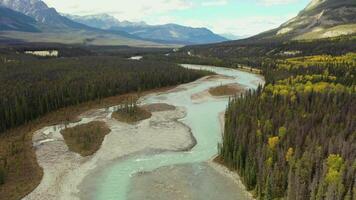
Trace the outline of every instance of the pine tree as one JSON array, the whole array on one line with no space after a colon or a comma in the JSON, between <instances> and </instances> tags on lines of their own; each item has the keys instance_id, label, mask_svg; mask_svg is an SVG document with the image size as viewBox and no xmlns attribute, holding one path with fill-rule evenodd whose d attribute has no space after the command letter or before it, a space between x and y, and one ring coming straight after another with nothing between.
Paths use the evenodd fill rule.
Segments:
<instances>
[{"instance_id":1,"label":"pine tree","mask_svg":"<svg viewBox=\"0 0 356 200\"><path fill-rule=\"evenodd\" d=\"M4 184L5 182L5 169L2 167L0 167L0 185Z\"/></svg>"}]
</instances>

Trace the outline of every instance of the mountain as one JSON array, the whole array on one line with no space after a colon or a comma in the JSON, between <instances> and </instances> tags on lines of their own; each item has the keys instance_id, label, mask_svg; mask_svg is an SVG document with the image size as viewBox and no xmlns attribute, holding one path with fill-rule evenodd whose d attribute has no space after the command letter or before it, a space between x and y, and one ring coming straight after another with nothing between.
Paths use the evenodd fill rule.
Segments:
<instances>
[{"instance_id":1,"label":"mountain","mask_svg":"<svg viewBox=\"0 0 356 200\"><path fill-rule=\"evenodd\" d=\"M110 29L113 27L130 27L139 26L143 27L144 26L149 26L144 22L138 22L120 21L118 20L114 17L110 15L106 14L91 15L83 16L74 15L66 14L61 14L64 16L76 22L87 25L88 26L103 29Z\"/></svg>"},{"instance_id":2,"label":"mountain","mask_svg":"<svg viewBox=\"0 0 356 200\"><path fill-rule=\"evenodd\" d=\"M303 10L294 18L281 25L279 28L265 32L252 38L254 39L317 39L331 37L356 33L356 0L312 0L307 7Z\"/></svg>"},{"instance_id":3,"label":"mountain","mask_svg":"<svg viewBox=\"0 0 356 200\"><path fill-rule=\"evenodd\" d=\"M163 45L151 41L147 41L122 31L106 30L91 27L74 21L59 14L54 8L49 8L42 0L0 0L0 6L6 7L8 11L10 8L14 12L7 12L7 21L3 20L2 25L4 27L9 27L3 29L1 33L2 38L5 38L19 40L26 42L51 42L73 44L72 43L98 45L120 45L143 46L161 46ZM32 21L36 23L37 32L29 32L30 29L24 29L8 28L12 26L13 22L8 19L17 19L19 12L26 16L32 18ZM1 15L6 15L1 12ZM30 23L30 25L35 23Z\"/></svg>"},{"instance_id":4,"label":"mountain","mask_svg":"<svg viewBox=\"0 0 356 200\"><path fill-rule=\"evenodd\" d=\"M226 33L222 34L218 34L221 36L230 40L237 40L246 38L250 37L246 35L244 36L236 35L229 33Z\"/></svg>"},{"instance_id":5,"label":"mountain","mask_svg":"<svg viewBox=\"0 0 356 200\"><path fill-rule=\"evenodd\" d=\"M62 16L53 8L49 8L43 1L39 0L0 0L0 5L11 9L33 18L34 19L38 22L45 25L50 25L51 28L78 28L76 29L84 28L88 28L82 24L73 21L67 18Z\"/></svg>"},{"instance_id":6,"label":"mountain","mask_svg":"<svg viewBox=\"0 0 356 200\"><path fill-rule=\"evenodd\" d=\"M0 31L14 31L33 32L37 32L39 31L37 27L36 26L36 22L34 19L23 14L4 7L0 7Z\"/></svg>"},{"instance_id":7,"label":"mountain","mask_svg":"<svg viewBox=\"0 0 356 200\"><path fill-rule=\"evenodd\" d=\"M215 34L207 28L195 28L183 26L175 24L164 24L166 25L144 26L114 27L111 29L116 30L126 31L129 33L136 36L147 39L158 39L166 41L175 42L186 44L200 44L215 43L220 42L227 41L227 39L221 36Z\"/></svg>"},{"instance_id":8,"label":"mountain","mask_svg":"<svg viewBox=\"0 0 356 200\"><path fill-rule=\"evenodd\" d=\"M227 39L215 34L206 28L194 28L171 24L156 26L151 26L141 22L136 23L127 21L120 21L109 15L96 15L83 17L70 15L61 15L53 8L49 8L42 0L0 0L0 5L17 12L17 15L13 12L1 12L2 18L2 31L13 31L7 34L3 33L1 35L13 39L20 39L25 41L38 42L80 43L102 45L127 45L162 46L162 44L191 44L212 43L226 41ZM20 18L18 12L29 17L33 18L32 22L18 21L14 22L14 20ZM27 33L31 30L39 33ZM21 27L13 27L15 23Z\"/></svg>"},{"instance_id":9,"label":"mountain","mask_svg":"<svg viewBox=\"0 0 356 200\"><path fill-rule=\"evenodd\" d=\"M120 21L113 17L109 15L104 14L102 15L78 16L68 15L64 15L74 21L93 27L108 30L120 31L124 31L132 35L136 36L140 38L164 42L186 44L193 44L214 43L218 42L227 41L225 37L220 36L205 28L194 28L175 24L155 25L149 25L144 22L138 22L138 23L126 21Z\"/></svg>"}]
</instances>

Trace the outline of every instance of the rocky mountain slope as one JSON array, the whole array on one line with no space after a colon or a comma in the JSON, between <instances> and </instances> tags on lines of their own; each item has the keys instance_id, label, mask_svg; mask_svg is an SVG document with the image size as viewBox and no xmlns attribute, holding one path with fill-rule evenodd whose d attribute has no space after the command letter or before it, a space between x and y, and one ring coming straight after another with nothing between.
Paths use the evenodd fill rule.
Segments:
<instances>
[{"instance_id":1,"label":"rocky mountain slope","mask_svg":"<svg viewBox=\"0 0 356 200\"><path fill-rule=\"evenodd\" d=\"M49 8L43 1L39 0L0 0L0 5L11 9L33 18L34 19L38 22L45 25L50 25L52 29L53 27L60 28L88 28L82 24L78 23L75 22L67 18L62 16L53 8Z\"/></svg>"},{"instance_id":2,"label":"rocky mountain slope","mask_svg":"<svg viewBox=\"0 0 356 200\"><path fill-rule=\"evenodd\" d=\"M126 21L120 21L113 17L109 15L104 14L102 15L78 16L68 15L64 15L74 21L93 27L109 30L119 31L123 31L140 38L157 41L167 42L171 43L188 44L196 44L213 43L227 41L225 37L220 36L205 28L194 28L175 24L155 25L149 25L144 22L138 22L138 23Z\"/></svg>"},{"instance_id":3,"label":"rocky mountain slope","mask_svg":"<svg viewBox=\"0 0 356 200\"><path fill-rule=\"evenodd\" d=\"M0 6L7 8L7 10L11 9L13 12L8 12L7 18L5 21L5 17L1 18L3 29L0 33L3 38L10 40L14 39L26 42L50 42L76 44L109 45L120 45L143 46L162 46L162 44L155 43L155 42L142 39L122 31L109 31L91 27L74 21L59 14L54 8L49 8L42 0L0 0ZM13 28L4 28L7 27L12 27L13 22L9 21L8 19L15 19L19 12L32 19L35 23L29 23L22 21L24 26L33 26L39 31L29 33L28 30Z\"/></svg>"},{"instance_id":4,"label":"rocky mountain slope","mask_svg":"<svg viewBox=\"0 0 356 200\"><path fill-rule=\"evenodd\" d=\"M0 6L0 31L17 31L32 32L36 32L40 31L36 27L36 21L32 18L7 8L3 7Z\"/></svg>"},{"instance_id":5,"label":"rocky mountain slope","mask_svg":"<svg viewBox=\"0 0 356 200\"><path fill-rule=\"evenodd\" d=\"M314 39L332 37L356 33L356 0L312 0L309 5L294 18L281 25L279 28L263 33L252 38L257 39L274 39L278 38L285 39Z\"/></svg>"},{"instance_id":6,"label":"rocky mountain slope","mask_svg":"<svg viewBox=\"0 0 356 200\"><path fill-rule=\"evenodd\" d=\"M65 14L63 13L62 15L70 19L79 23L84 24L88 26L103 29L110 29L114 27L124 27L143 26L149 26L144 22L138 22L120 21L114 17L110 15L106 14L88 15L84 16Z\"/></svg>"}]
</instances>

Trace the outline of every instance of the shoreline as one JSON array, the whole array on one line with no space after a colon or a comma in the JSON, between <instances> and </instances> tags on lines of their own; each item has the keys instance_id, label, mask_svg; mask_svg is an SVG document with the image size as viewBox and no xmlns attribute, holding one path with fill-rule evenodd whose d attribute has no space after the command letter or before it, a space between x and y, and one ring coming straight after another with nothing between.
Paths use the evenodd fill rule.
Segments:
<instances>
[{"instance_id":1,"label":"shoreline","mask_svg":"<svg viewBox=\"0 0 356 200\"><path fill-rule=\"evenodd\" d=\"M217 161L217 159L219 156L220 155L216 155L208 161L207 162L208 164L218 172L224 176L229 178L233 180L238 186L244 189L243 191L246 193L249 199L250 200L256 200L252 192L248 191L245 185L241 179L241 177L237 172L230 169L228 167L221 163ZM219 120L221 129L221 133L222 139L224 134L225 118L225 111L219 113ZM246 88L244 88L244 91L246 91Z\"/></svg>"},{"instance_id":2,"label":"shoreline","mask_svg":"<svg viewBox=\"0 0 356 200\"><path fill-rule=\"evenodd\" d=\"M105 138L99 150L91 156L83 157L76 153L70 152L60 132L60 126L56 131L50 127L46 127L38 131L34 135L34 143L37 143L36 149L36 153L39 164L44 169L44 175L40 184L34 191L24 198L29 200L36 199L42 199L46 197L51 197L51 199L77 199L81 192L78 188L84 179L91 174L93 170L113 161L125 157L129 157L137 153L155 151L161 152L172 151L188 151L196 145L196 140L189 127L179 121L187 115L184 108L178 108L173 111L161 112L153 113L152 119L148 119L134 125L125 124L112 119L107 115L105 119L95 118L84 118L79 124L85 124L94 120L100 120L105 122L110 127L111 131ZM69 124L69 127L75 127L77 124ZM156 133L156 128L161 130L159 134ZM131 143L135 140L135 144Z\"/></svg>"},{"instance_id":3,"label":"shoreline","mask_svg":"<svg viewBox=\"0 0 356 200\"><path fill-rule=\"evenodd\" d=\"M255 200L252 193L249 191L248 191L246 187L243 183L239 174L234 171L232 171L228 168L220 163L216 162L215 160L216 156L215 158L207 162L209 166L210 166L216 170L217 172L226 177L229 178L235 182L235 184L242 188L245 194L249 199L250 200Z\"/></svg>"},{"instance_id":4,"label":"shoreline","mask_svg":"<svg viewBox=\"0 0 356 200\"><path fill-rule=\"evenodd\" d=\"M24 200L40 199L46 197L52 197L52 199L77 199L81 191L78 189L85 177L91 173L93 169L101 166L93 164L84 164L98 160L97 156L99 151L104 151L103 148L108 141L110 136L115 129L112 128L112 122L125 127L130 126L136 128L142 124L148 124L152 119L148 119L134 125L131 125L112 120L109 120L108 126L112 131L106 136L99 150L91 156L86 157L82 157L74 152L70 152L60 133L54 134L52 133L44 134L51 125L41 128L33 133L33 142L36 153L36 157L40 166L43 170L44 174L39 185L33 191L23 198ZM128 157L140 152L151 152L149 151L162 152L170 151L175 152L182 152L191 150L198 143L192 132L190 127L179 121L185 118L186 114L183 108L175 107L175 110L169 111L153 112L155 116L159 118L163 115L160 119L164 126L165 121L170 118L170 122L176 125L169 132L175 131L178 135L182 135L186 138L180 138L181 142L177 144L177 140L175 137L172 141L161 148L162 142L158 142L150 147L129 151L125 150L121 151L122 155L118 154L115 158ZM92 121L104 121L110 114L106 113L104 108L99 109L90 109L78 115L77 118L82 118L82 121L75 120L75 124L83 124ZM171 92L178 89L183 89L176 86L148 93L140 98L139 103L149 96L162 94ZM181 85L185 87L194 86L196 81ZM63 124L57 124L53 127L63 127ZM55 146L58 150L53 151L50 146ZM205 80L208 76L198 79L197 81ZM58 163L53 162L53 158L57 158ZM165 139L169 138L168 134L167 137L162 136L161 138ZM54 168L57 170L48 170ZM59 159L62 155L63 159ZM111 155L113 153L108 151ZM43 150L41 153L41 147ZM54 155L50 155L54 152ZM83 165L88 165L83 167Z\"/></svg>"},{"instance_id":5,"label":"shoreline","mask_svg":"<svg viewBox=\"0 0 356 200\"><path fill-rule=\"evenodd\" d=\"M78 122L80 116L88 112L99 109L119 104L125 99L131 96L135 96L146 95L151 93L167 91L175 88L180 85L174 85L165 87L152 89L140 93L136 92L132 92L104 98L100 100L94 100L82 103L78 105L74 105L62 108L48 113L36 119L18 127L13 128L6 131L0 136L0 145L22 141L25 160L22 160L24 173L21 177L9 177L9 182L5 183L5 185L0 186L0 193L4 193L6 198L15 199L20 199L24 198L36 189L42 181L44 175L43 173L43 169L39 166L36 154L36 149L33 143L33 136L36 131L48 126L52 126L64 123L69 123ZM5 194L12 195L11 198ZM20 187L20 190L15 188Z\"/></svg>"},{"instance_id":6,"label":"shoreline","mask_svg":"<svg viewBox=\"0 0 356 200\"><path fill-rule=\"evenodd\" d=\"M259 76L264 82L265 80L263 74L262 76L262 71L258 69L251 67L246 66L241 68L237 67L219 67L214 65L208 64L204 65L200 64L195 64L183 63L179 64L182 65L190 65L205 67L216 67L225 69L230 70L234 70L248 73L253 74ZM249 70L253 69L252 70L252 71Z\"/></svg>"},{"instance_id":7,"label":"shoreline","mask_svg":"<svg viewBox=\"0 0 356 200\"><path fill-rule=\"evenodd\" d=\"M87 110L77 115L84 120L69 125L81 124L95 120L104 121L112 131L106 136L99 150L91 156L86 157L82 157L72 152L69 152L67 147L62 138L57 134L58 130L50 131L45 129L52 128L47 126L33 133L33 142L39 144L36 148L36 156L39 164L43 169L44 173L40 185L26 197L24 199L28 200L52 197L51 199L79 199L83 193L82 189L85 184L84 180L104 166L112 162L130 157L138 154L154 152L157 153L170 151L173 152L183 152L188 151L196 146L197 141L190 127L181 121L186 117L187 113L184 107L178 107L173 111L154 112L152 118L145 120L136 124L130 125L116 121L111 118L112 108L97 108ZM144 100L153 96L185 90L196 87L206 81L215 81L216 78L224 78L215 75L215 78L208 76L203 77L195 81L166 89L153 92L147 92L137 101L142 103ZM224 116L220 113L219 118L221 130ZM54 127L59 127L62 125L55 125ZM47 131L47 134L42 134Z\"/></svg>"}]
</instances>

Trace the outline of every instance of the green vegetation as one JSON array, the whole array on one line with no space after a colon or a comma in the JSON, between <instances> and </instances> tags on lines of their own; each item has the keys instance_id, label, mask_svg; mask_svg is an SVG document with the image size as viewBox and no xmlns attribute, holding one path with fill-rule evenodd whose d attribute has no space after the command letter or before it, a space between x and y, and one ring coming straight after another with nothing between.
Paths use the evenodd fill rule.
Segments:
<instances>
[{"instance_id":1,"label":"green vegetation","mask_svg":"<svg viewBox=\"0 0 356 200\"><path fill-rule=\"evenodd\" d=\"M150 112L147 110L138 106L136 100L132 99L128 100L124 103L125 104L120 105L112 115L112 117L118 120L119 121L129 123L133 123L138 122L143 120L148 119L152 116L151 112Z\"/></svg>"},{"instance_id":2,"label":"green vegetation","mask_svg":"<svg viewBox=\"0 0 356 200\"><path fill-rule=\"evenodd\" d=\"M70 151L78 153L83 156L88 156L94 154L98 150L99 150L104 138L111 131L104 122L95 121L90 123L81 125L71 128L64 129L61 133Z\"/></svg>"},{"instance_id":3,"label":"green vegetation","mask_svg":"<svg viewBox=\"0 0 356 200\"><path fill-rule=\"evenodd\" d=\"M3 185L5 182L5 171L8 166L7 167L7 162L4 158L3 160L0 156L0 185Z\"/></svg>"},{"instance_id":4,"label":"green vegetation","mask_svg":"<svg viewBox=\"0 0 356 200\"><path fill-rule=\"evenodd\" d=\"M243 91L241 87L237 85L222 85L217 87L209 89L209 93L214 96L231 96L235 95L240 92Z\"/></svg>"},{"instance_id":5,"label":"green vegetation","mask_svg":"<svg viewBox=\"0 0 356 200\"><path fill-rule=\"evenodd\" d=\"M266 59L261 65L266 74L266 78L268 81L273 83L277 80L281 80L285 79L289 80L294 79L294 81L301 82L302 80L307 81L316 82L323 81L343 84L348 86L356 84L356 80L355 76L356 72L356 53L349 53L344 55L339 56L321 55L314 56L298 57L286 59L268 60Z\"/></svg>"},{"instance_id":6,"label":"green vegetation","mask_svg":"<svg viewBox=\"0 0 356 200\"><path fill-rule=\"evenodd\" d=\"M175 64L148 60L142 61L133 61L125 59L125 55L137 50L123 48L124 54L118 53L123 56L105 56L105 48L97 50L101 52L94 52L89 48L65 46L60 45L48 46L44 44L30 45L38 50L55 49L60 51L60 58L38 58L15 53L29 49L25 46L7 47L0 47L0 174L0 199L20 199L33 190L40 182L42 178L42 170L37 164L35 150L32 145L32 132L50 124L67 122L73 120L81 113L91 109L117 105L128 98L127 93L138 94L153 89L171 86L192 81L208 74L208 72L190 70L182 68ZM77 141L85 140L82 134Z\"/></svg>"},{"instance_id":7,"label":"green vegetation","mask_svg":"<svg viewBox=\"0 0 356 200\"><path fill-rule=\"evenodd\" d=\"M177 63L181 63L204 64L218 66L236 68L240 68L244 66L248 66L263 70L267 69L263 65L267 64L271 61L276 62L277 59L283 60L297 56L301 57L305 56L322 55L340 56L352 52L356 52L356 39L355 35L343 36L333 38L303 41L280 41L276 40L270 41L257 41L252 39L248 39L236 41L225 42L217 44L213 44L194 46L189 46L182 48L177 53L172 53L168 56L162 56L153 54L151 58L167 61L172 61ZM273 64L269 67L275 67Z\"/></svg>"},{"instance_id":8,"label":"green vegetation","mask_svg":"<svg viewBox=\"0 0 356 200\"><path fill-rule=\"evenodd\" d=\"M93 108L117 105L128 97L108 101L106 97L151 89L188 82L205 75L207 73L183 69L172 63L192 63L213 65L236 68L251 66L259 69L266 78L266 87L231 100L226 115L226 123L224 139L220 147L220 158L222 162L239 172L248 188L253 191L259 199L355 199L356 150L355 117L356 110L355 93L355 57L356 47L356 36L330 39L284 42L253 42L246 40L215 45L206 45L182 48L179 52L163 56L166 50L161 49L151 53L146 49L128 49L124 47L59 47L61 58L49 59L40 59L15 53L24 51L27 47L0 48L0 138L0 199L19 199L33 190L41 180L42 172L37 163L32 144L32 132L48 124L72 120L83 111ZM119 111L128 117L137 115L139 107L125 106ZM135 55L145 54L144 59L139 61L132 61L125 59L130 55ZM43 44L37 44L39 50L44 50ZM48 47L49 50L58 48Z\"/></svg>"},{"instance_id":9,"label":"green vegetation","mask_svg":"<svg viewBox=\"0 0 356 200\"><path fill-rule=\"evenodd\" d=\"M156 112L171 111L176 109L176 107L175 106L163 103L156 103L154 104L144 105L143 108L148 111L151 112Z\"/></svg>"},{"instance_id":10,"label":"green vegetation","mask_svg":"<svg viewBox=\"0 0 356 200\"><path fill-rule=\"evenodd\" d=\"M4 184L5 182L5 170L2 166L0 169L0 185Z\"/></svg>"},{"instance_id":11,"label":"green vegetation","mask_svg":"<svg viewBox=\"0 0 356 200\"><path fill-rule=\"evenodd\" d=\"M85 101L99 99L105 97L137 91L184 83L191 81L206 75L207 73L185 69L174 64L160 62L144 61L131 61L114 57L80 57L78 58L68 58L48 59L44 60L36 59L16 60L16 62L5 63L0 66L0 94L3 98L0 99L0 132L17 126L23 124L44 114L57 109L71 105L75 105Z\"/></svg>"},{"instance_id":12,"label":"green vegetation","mask_svg":"<svg viewBox=\"0 0 356 200\"><path fill-rule=\"evenodd\" d=\"M257 91L250 91L241 97L232 99L229 104L226 115L225 132L223 142L220 146L220 158L225 164L239 172L248 189L253 191L258 199L311 199L315 200L328 199L352 199L356 193L355 186L356 134L355 130L356 122L356 85L355 81L356 71L356 53L352 53L339 56L330 56L322 55L292 58L288 59L265 59L262 67L267 83L264 88L259 87Z\"/></svg>"}]
</instances>

